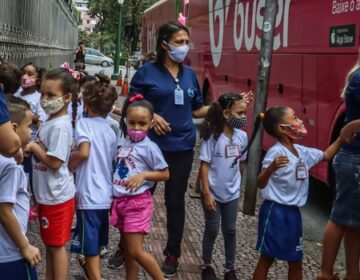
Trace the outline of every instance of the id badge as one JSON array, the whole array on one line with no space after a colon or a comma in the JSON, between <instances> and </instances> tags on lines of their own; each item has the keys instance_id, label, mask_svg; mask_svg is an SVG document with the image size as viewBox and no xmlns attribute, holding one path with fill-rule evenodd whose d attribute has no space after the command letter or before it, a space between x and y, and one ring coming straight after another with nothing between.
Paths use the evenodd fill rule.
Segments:
<instances>
[{"instance_id":1,"label":"id badge","mask_svg":"<svg viewBox=\"0 0 360 280\"><path fill-rule=\"evenodd\" d=\"M174 91L175 103L175 105L184 105L184 92L181 88L177 87Z\"/></svg>"},{"instance_id":2,"label":"id badge","mask_svg":"<svg viewBox=\"0 0 360 280\"><path fill-rule=\"evenodd\" d=\"M240 156L240 154L239 147L236 145L227 145L226 148L225 154L226 158L231 157L236 157Z\"/></svg>"},{"instance_id":3,"label":"id badge","mask_svg":"<svg viewBox=\"0 0 360 280\"><path fill-rule=\"evenodd\" d=\"M296 168L296 179L299 180L303 180L308 179L308 175L306 166L303 164L298 164Z\"/></svg>"},{"instance_id":4,"label":"id badge","mask_svg":"<svg viewBox=\"0 0 360 280\"><path fill-rule=\"evenodd\" d=\"M118 155L119 158L127 158L129 156L132 149L133 148L126 147L124 148L120 148Z\"/></svg>"}]
</instances>

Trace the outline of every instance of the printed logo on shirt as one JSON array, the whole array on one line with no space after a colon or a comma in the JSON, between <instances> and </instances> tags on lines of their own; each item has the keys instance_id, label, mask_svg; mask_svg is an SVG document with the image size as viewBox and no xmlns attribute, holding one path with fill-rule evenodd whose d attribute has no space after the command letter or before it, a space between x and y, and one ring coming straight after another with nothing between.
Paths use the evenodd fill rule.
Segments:
<instances>
[{"instance_id":1,"label":"printed logo on shirt","mask_svg":"<svg viewBox=\"0 0 360 280\"><path fill-rule=\"evenodd\" d=\"M192 88L188 88L187 93L189 97L193 98L195 94L193 89Z\"/></svg>"},{"instance_id":2,"label":"printed logo on shirt","mask_svg":"<svg viewBox=\"0 0 360 280\"><path fill-rule=\"evenodd\" d=\"M127 166L126 168L125 162L126 161L122 159L121 161L120 159L120 163L119 161L116 167L117 171L117 172L120 178L123 179L126 177L129 172L129 170Z\"/></svg>"},{"instance_id":3,"label":"printed logo on shirt","mask_svg":"<svg viewBox=\"0 0 360 280\"><path fill-rule=\"evenodd\" d=\"M49 222L47 218L45 217L41 217L41 219L40 224L43 229L47 229L49 226Z\"/></svg>"},{"instance_id":4,"label":"printed logo on shirt","mask_svg":"<svg viewBox=\"0 0 360 280\"><path fill-rule=\"evenodd\" d=\"M39 164L35 163L34 162L33 167L34 171L47 172L47 167L43 165L40 163Z\"/></svg>"},{"instance_id":5,"label":"printed logo on shirt","mask_svg":"<svg viewBox=\"0 0 360 280\"><path fill-rule=\"evenodd\" d=\"M299 244L300 245L296 246L296 251L303 251L303 246L302 237L301 236L299 240Z\"/></svg>"}]
</instances>

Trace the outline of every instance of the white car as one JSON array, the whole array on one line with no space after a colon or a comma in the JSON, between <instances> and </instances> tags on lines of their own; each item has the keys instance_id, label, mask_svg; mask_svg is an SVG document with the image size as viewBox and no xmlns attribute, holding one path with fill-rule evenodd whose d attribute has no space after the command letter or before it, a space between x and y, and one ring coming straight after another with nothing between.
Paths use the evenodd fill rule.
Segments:
<instances>
[{"instance_id":1,"label":"white car","mask_svg":"<svg viewBox=\"0 0 360 280\"><path fill-rule=\"evenodd\" d=\"M106 67L112 65L114 63L112 59L106 56L99 51L91 48L85 48L85 62L86 64L90 64L101 65L102 67Z\"/></svg>"}]
</instances>

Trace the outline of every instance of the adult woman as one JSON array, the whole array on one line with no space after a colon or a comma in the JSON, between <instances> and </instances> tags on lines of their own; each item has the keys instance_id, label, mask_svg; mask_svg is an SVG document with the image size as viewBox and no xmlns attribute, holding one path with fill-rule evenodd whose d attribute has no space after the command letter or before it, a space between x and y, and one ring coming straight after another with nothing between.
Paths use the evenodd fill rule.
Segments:
<instances>
[{"instance_id":1,"label":"adult woman","mask_svg":"<svg viewBox=\"0 0 360 280\"><path fill-rule=\"evenodd\" d=\"M170 22L159 27L157 42L157 59L155 63L148 63L141 67L134 76L131 83L130 92L141 92L146 99L152 103L155 112L153 130L150 135L151 139L158 144L169 166L170 178L165 184L165 201L167 212L167 227L168 239L164 251L165 259L162 269L165 276L172 276L176 273L181 252L180 246L183 234L185 218L185 203L184 198L193 159L193 150L196 139L196 132L192 117L203 117L209 108L203 105L203 98L194 71L189 67L182 64L188 52L189 33L186 27L177 23Z\"/></svg>"},{"instance_id":2,"label":"adult woman","mask_svg":"<svg viewBox=\"0 0 360 280\"><path fill-rule=\"evenodd\" d=\"M317 279L320 280L335 280L340 278L333 274L333 267L343 235L344 241L346 257L346 280L360 279L359 265L360 251L360 178L359 174L360 162L360 134L352 142L344 145L335 157L333 163L336 179L336 196L331 213L330 219L325 231L323 243L323 254L321 267L321 271ZM360 56L358 61L348 74L342 96L344 98L346 107L345 116L346 123L356 120L360 118ZM341 136L350 139L348 130L352 126L348 126L342 131Z\"/></svg>"},{"instance_id":3,"label":"adult woman","mask_svg":"<svg viewBox=\"0 0 360 280\"><path fill-rule=\"evenodd\" d=\"M74 59L75 65L75 70L77 71L84 70L85 68L85 48L83 42L79 42L79 46L78 47L75 51L74 53L75 55L75 61Z\"/></svg>"}]
</instances>

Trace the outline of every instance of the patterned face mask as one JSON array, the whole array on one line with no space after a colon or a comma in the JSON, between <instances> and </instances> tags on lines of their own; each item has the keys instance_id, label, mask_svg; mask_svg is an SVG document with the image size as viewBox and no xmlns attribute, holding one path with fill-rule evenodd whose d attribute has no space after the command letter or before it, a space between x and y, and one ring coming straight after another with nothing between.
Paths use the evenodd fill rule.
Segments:
<instances>
[{"instance_id":1,"label":"patterned face mask","mask_svg":"<svg viewBox=\"0 0 360 280\"><path fill-rule=\"evenodd\" d=\"M42 99L40 100L40 104L43 109L48 116L52 115L58 112L65 106L65 103L62 96L58 98L50 101L46 99Z\"/></svg>"},{"instance_id":2,"label":"patterned face mask","mask_svg":"<svg viewBox=\"0 0 360 280\"><path fill-rule=\"evenodd\" d=\"M307 134L307 130L303 124L282 124L280 125L286 127L291 131L286 132L287 135L291 138L295 140L304 138Z\"/></svg>"},{"instance_id":3,"label":"patterned face mask","mask_svg":"<svg viewBox=\"0 0 360 280\"><path fill-rule=\"evenodd\" d=\"M235 116L231 114L229 118L227 120L227 125L233 128L234 128L238 129L243 127L246 123L247 119L246 120L246 116L241 116L243 117L238 118Z\"/></svg>"}]
</instances>

